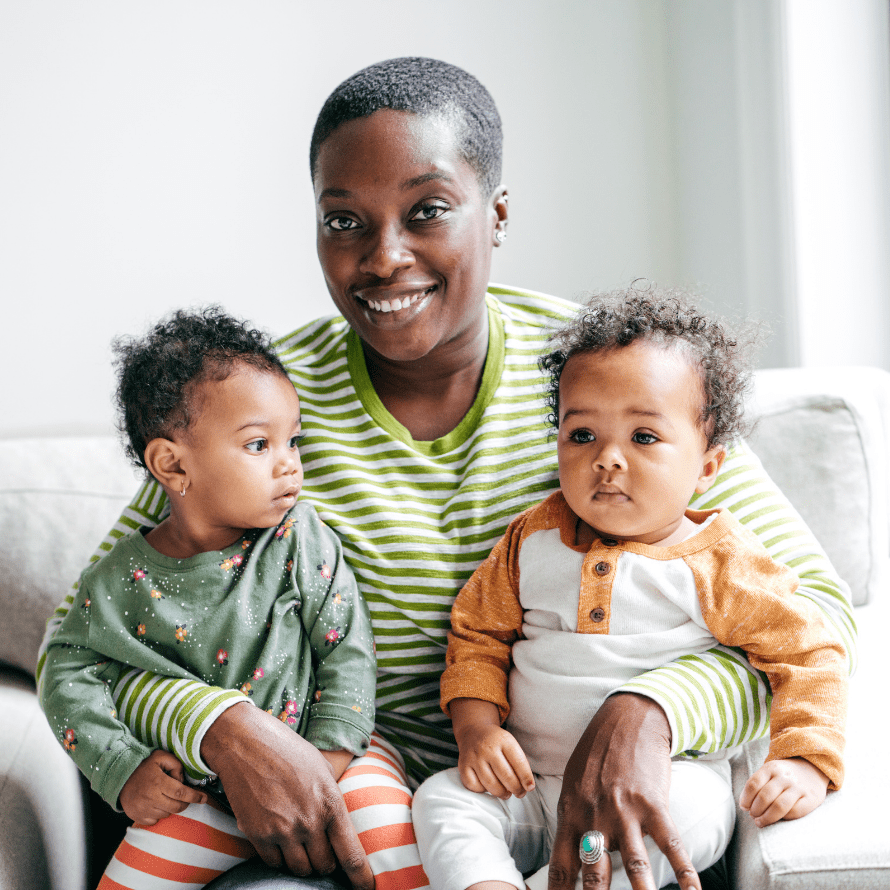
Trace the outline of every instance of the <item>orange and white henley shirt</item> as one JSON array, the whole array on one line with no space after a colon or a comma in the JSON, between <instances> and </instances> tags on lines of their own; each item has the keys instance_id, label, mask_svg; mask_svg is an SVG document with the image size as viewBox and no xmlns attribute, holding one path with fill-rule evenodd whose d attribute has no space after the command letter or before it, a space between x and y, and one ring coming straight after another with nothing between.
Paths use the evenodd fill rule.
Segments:
<instances>
[{"instance_id":1,"label":"orange and white henley shirt","mask_svg":"<svg viewBox=\"0 0 890 890\"><path fill-rule=\"evenodd\" d=\"M686 655L703 653L718 642L743 649L753 667L766 673L773 691L769 759L803 757L825 772L833 789L841 785L848 678L845 651L812 603L793 594L799 580L789 569L774 562L759 541L727 511L687 511L687 516L703 528L684 542L668 547L598 538L591 547L575 545L577 518L559 491L519 515L458 595L452 610L446 669L441 679L441 704L446 713L453 698L472 698L494 702L537 774L559 776L586 727L607 696L634 677Z\"/></svg>"}]
</instances>

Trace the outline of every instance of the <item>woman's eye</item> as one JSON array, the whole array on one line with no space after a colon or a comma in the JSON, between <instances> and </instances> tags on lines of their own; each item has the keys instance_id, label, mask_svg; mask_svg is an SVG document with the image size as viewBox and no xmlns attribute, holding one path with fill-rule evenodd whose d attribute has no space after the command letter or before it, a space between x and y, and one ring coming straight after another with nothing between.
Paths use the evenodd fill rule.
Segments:
<instances>
[{"instance_id":1,"label":"woman's eye","mask_svg":"<svg viewBox=\"0 0 890 890\"><path fill-rule=\"evenodd\" d=\"M258 439L249 443L245 446L248 451L258 454L262 453L266 450L267 444L267 440L263 439Z\"/></svg>"},{"instance_id":2,"label":"woman's eye","mask_svg":"<svg viewBox=\"0 0 890 890\"><path fill-rule=\"evenodd\" d=\"M343 216L335 216L326 221L326 226L336 231L349 231L353 229L358 225L356 221L349 217Z\"/></svg>"},{"instance_id":3,"label":"woman's eye","mask_svg":"<svg viewBox=\"0 0 890 890\"><path fill-rule=\"evenodd\" d=\"M638 432L633 435L632 439L635 443L645 445L653 444L659 440L654 434L642 432Z\"/></svg>"},{"instance_id":4,"label":"woman's eye","mask_svg":"<svg viewBox=\"0 0 890 890\"><path fill-rule=\"evenodd\" d=\"M595 436L591 431L584 429L580 429L572 432L569 437L571 441L581 444L587 444L595 441Z\"/></svg>"},{"instance_id":5,"label":"woman's eye","mask_svg":"<svg viewBox=\"0 0 890 890\"><path fill-rule=\"evenodd\" d=\"M437 219L443 215L448 209L446 206L439 204L423 204L411 218L414 221L424 221Z\"/></svg>"}]
</instances>

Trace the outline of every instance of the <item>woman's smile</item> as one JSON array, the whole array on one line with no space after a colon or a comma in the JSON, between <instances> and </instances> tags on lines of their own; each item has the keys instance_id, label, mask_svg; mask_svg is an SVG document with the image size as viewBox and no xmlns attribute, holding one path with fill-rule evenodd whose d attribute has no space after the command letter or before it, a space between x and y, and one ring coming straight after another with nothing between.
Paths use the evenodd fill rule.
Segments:
<instances>
[{"instance_id":1,"label":"woman's smile","mask_svg":"<svg viewBox=\"0 0 890 890\"><path fill-rule=\"evenodd\" d=\"M354 294L358 300L375 312L385 314L403 314L399 320L407 319L408 314L402 311L412 306L417 306L417 310L412 316L422 311L428 301L426 298L432 295L439 287L434 284L425 288L413 287L409 285L393 286L380 286L363 288Z\"/></svg>"}]
</instances>

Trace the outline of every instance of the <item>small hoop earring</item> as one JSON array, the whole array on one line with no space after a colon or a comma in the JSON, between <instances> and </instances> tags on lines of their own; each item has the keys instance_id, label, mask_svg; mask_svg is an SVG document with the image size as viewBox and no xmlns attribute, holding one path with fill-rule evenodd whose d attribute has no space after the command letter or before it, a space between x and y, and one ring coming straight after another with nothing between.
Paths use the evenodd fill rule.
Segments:
<instances>
[{"instance_id":1,"label":"small hoop earring","mask_svg":"<svg viewBox=\"0 0 890 890\"><path fill-rule=\"evenodd\" d=\"M495 238L498 244L503 244L506 239L507 235L506 231L502 229L498 229L495 234Z\"/></svg>"},{"instance_id":2,"label":"small hoop earring","mask_svg":"<svg viewBox=\"0 0 890 890\"><path fill-rule=\"evenodd\" d=\"M186 485L187 484L183 483L183 486L180 492L180 497L184 497L186 493Z\"/></svg>"}]
</instances>

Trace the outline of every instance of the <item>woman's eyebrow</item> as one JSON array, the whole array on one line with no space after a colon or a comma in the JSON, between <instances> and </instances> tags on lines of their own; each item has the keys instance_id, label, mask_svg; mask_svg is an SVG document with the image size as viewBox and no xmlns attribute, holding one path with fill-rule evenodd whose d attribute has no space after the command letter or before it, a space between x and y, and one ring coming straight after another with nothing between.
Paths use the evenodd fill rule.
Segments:
<instances>
[{"instance_id":1,"label":"woman's eyebrow","mask_svg":"<svg viewBox=\"0 0 890 890\"><path fill-rule=\"evenodd\" d=\"M430 171L405 181L401 186L402 190L409 190L431 181L452 181L452 177L441 171Z\"/></svg>"},{"instance_id":2,"label":"woman's eyebrow","mask_svg":"<svg viewBox=\"0 0 890 890\"><path fill-rule=\"evenodd\" d=\"M319 194L318 199L320 201L326 198L346 198L351 197L352 194L349 190L341 188L327 187Z\"/></svg>"}]
</instances>

